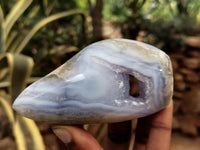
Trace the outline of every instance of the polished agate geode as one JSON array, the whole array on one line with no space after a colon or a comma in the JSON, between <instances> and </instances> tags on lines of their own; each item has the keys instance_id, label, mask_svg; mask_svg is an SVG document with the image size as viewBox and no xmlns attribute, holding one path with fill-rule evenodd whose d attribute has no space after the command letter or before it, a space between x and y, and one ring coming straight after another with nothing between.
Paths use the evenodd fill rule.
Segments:
<instances>
[{"instance_id":1,"label":"polished agate geode","mask_svg":"<svg viewBox=\"0 0 200 150\"><path fill-rule=\"evenodd\" d=\"M167 106L172 98L173 88L173 79L171 63L169 57L162 51L150 45L140 42L124 39L110 39L94 43L85 48L61 66L49 74L34 83L25 89L18 97L13 104L13 108L22 115L37 121L44 121L49 123L66 124L77 124L100 123L119 122L149 115L158 111ZM137 80L138 83L139 97L134 97L129 94L130 86L129 79L129 75L134 76Z\"/></svg>"}]
</instances>

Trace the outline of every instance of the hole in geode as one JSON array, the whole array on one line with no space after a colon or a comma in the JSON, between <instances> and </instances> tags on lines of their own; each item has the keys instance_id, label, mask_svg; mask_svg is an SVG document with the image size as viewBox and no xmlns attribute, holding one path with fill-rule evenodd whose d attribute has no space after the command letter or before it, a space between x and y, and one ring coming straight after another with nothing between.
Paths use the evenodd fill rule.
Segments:
<instances>
[{"instance_id":1,"label":"hole in geode","mask_svg":"<svg viewBox=\"0 0 200 150\"><path fill-rule=\"evenodd\" d=\"M138 97L139 97L138 83L138 81L134 76L130 75L129 76L129 83L130 87L129 91L129 95L137 98Z\"/></svg>"}]
</instances>

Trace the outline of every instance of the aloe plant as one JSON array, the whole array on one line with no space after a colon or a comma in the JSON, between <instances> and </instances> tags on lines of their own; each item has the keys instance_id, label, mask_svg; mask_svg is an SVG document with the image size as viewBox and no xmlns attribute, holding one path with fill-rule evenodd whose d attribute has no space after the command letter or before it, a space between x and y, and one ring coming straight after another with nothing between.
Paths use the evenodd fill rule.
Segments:
<instances>
[{"instance_id":1,"label":"aloe plant","mask_svg":"<svg viewBox=\"0 0 200 150\"><path fill-rule=\"evenodd\" d=\"M86 17L85 13L79 10L72 10L58 13L53 15L49 15L51 11L55 4L55 1L49 5L47 0L43 0L43 4L45 9L45 16L49 16L42 19L38 22L33 25L32 29L25 35L20 35L12 29L16 22L30 5L32 4L33 0L21 0L16 2L10 12L5 17L2 9L0 4L0 104L4 109L7 115L10 124L12 128L18 150L44 150L45 148L41 135L34 121L23 117L18 115L13 111L12 106L13 101L26 86L28 84L39 78L32 78L31 74L34 64L34 62L32 58L21 53L35 34L43 27L47 24L62 18L67 17L73 15L81 15L83 19L83 24L85 24ZM31 10L30 17L37 14L39 7L35 5ZM74 48L69 51L77 51L79 48ZM27 141L26 135L29 135L30 139ZM63 53L67 53L67 51Z\"/></svg>"}]
</instances>

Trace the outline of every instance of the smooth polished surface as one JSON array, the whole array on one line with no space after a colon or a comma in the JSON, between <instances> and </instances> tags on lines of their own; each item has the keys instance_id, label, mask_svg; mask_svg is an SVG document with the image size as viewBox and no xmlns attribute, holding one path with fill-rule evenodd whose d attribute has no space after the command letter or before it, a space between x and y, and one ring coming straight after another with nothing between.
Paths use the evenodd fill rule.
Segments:
<instances>
[{"instance_id":1,"label":"smooth polished surface","mask_svg":"<svg viewBox=\"0 0 200 150\"><path fill-rule=\"evenodd\" d=\"M172 98L173 88L173 77L171 63L169 57L162 51L150 45L140 42L124 39L110 39L94 43L85 48L80 52L64 64L52 72L28 87L20 94L13 104L13 108L22 115L38 121L42 121L59 124L76 124L99 123L118 122L149 115L162 109L168 104ZM129 75L134 76L138 81L139 97L134 97L129 94L130 85L129 84Z\"/></svg>"}]
</instances>

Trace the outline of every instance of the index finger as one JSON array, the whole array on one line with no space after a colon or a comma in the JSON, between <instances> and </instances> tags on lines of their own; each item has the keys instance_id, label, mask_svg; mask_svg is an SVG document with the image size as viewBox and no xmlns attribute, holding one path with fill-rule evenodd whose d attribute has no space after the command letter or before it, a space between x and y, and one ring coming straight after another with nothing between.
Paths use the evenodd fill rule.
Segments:
<instances>
[{"instance_id":1,"label":"index finger","mask_svg":"<svg viewBox=\"0 0 200 150\"><path fill-rule=\"evenodd\" d=\"M160 111L150 116L145 117L138 119L138 123L136 131L136 135L134 149L137 150L142 150L146 149L151 150L158 150L162 149L163 150L169 150L170 148L171 133L173 113L173 102L171 101L169 105L167 107Z\"/></svg>"}]
</instances>

